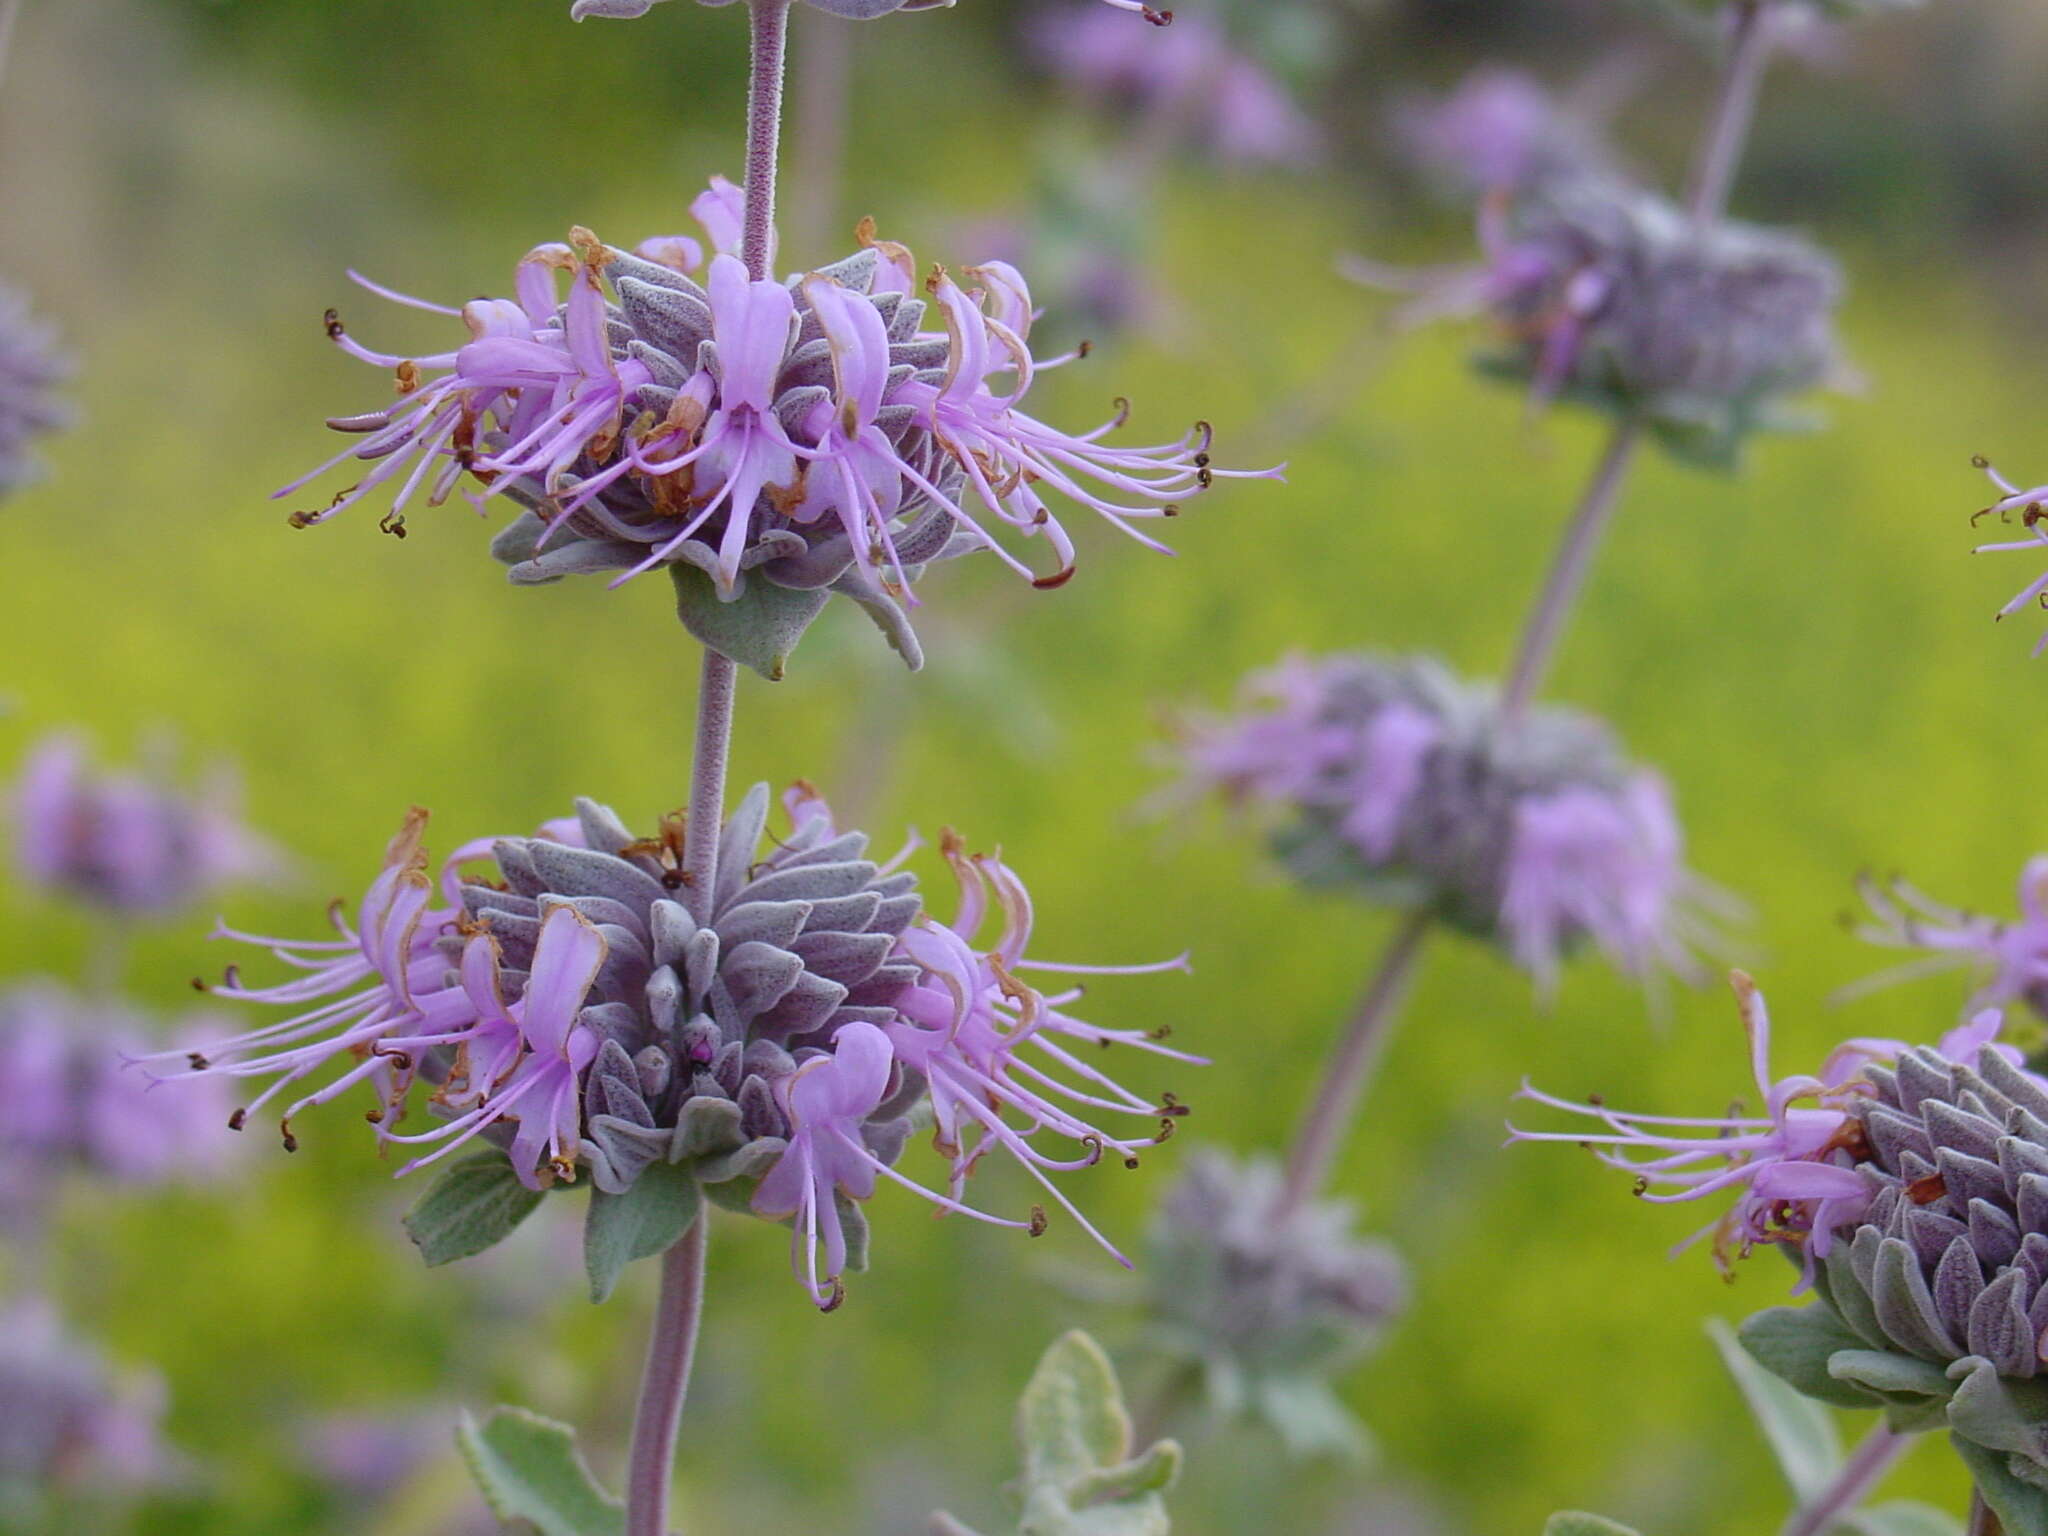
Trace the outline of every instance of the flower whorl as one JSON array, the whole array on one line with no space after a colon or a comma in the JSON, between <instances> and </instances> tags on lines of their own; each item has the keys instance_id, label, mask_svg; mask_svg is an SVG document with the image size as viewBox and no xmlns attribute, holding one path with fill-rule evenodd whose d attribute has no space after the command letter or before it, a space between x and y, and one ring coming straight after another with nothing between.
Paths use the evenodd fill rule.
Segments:
<instances>
[{"instance_id":1,"label":"flower whorl","mask_svg":"<svg viewBox=\"0 0 2048 1536\"><path fill-rule=\"evenodd\" d=\"M1240 715L1195 723L1184 746L1190 784L1281 812L1273 843L1288 871L1307 884L1348 889L1392 906L1429 907L1455 926L1500 944L1517 962L1547 984L1564 956L1589 939L1630 974L1693 969L1691 945L1707 937L1692 905L1715 902L1715 894L1684 867L1680 832L1661 778L1629 762L1604 724L1573 711L1542 705L1503 719L1494 690L1462 681L1432 659L1358 655L1293 660L1248 682Z\"/></svg>"},{"instance_id":2,"label":"flower whorl","mask_svg":"<svg viewBox=\"0 0 2048 1536\"><path fill-rule=\"evenodd\" d=\"M0 283L0 500L35 478L40 469L31 449L34 440L66 426L72 417L68 408L58 400L56 390L70 378L71 366L59 346L55 329L35 318L24 295Z\"/></svg>"},{"instance_id":3,"label":"flower whorl","mask_svg":"<svg viewBox=\"0 0 2048 1536\"><path fill-rule=\"evenodd\" d=\"M792 829L762 850L770 796L756 785L721 829L715 888L693 891L681 869L684 827L672 817L653 838L635 838L609 810L588 801L536 837L486 840L460 847L433 880L423 846L425 812L410 815L352 923L336 905L337 940L307 943L223 933L268 949L298 974L276 987L249 987L232 966L216 996L298 1009L294 1016L211 1046L149 1057L165 1075L267 1079L231 1126L335 1063L344 1070L283 1108L281 1130L290 1151L295 1115L367 1083L380 1101L368 1117L385 1143L423 1150L399 1172L440 1160L479 1137L504 1152L480 1158L481 1177L538 1192L588 1177L603 1196L629 1195L659 1163L722 1203L794 1225L793 1264L813 1299L829 1309L864 1253L862 1204L885 1177L946 1211L1036 1233L1046 1219L996 1217L964 1203L966 1180L990 1150L1013 1160L1090 1234L1121 1259L1049 1175L1092 1166L1110 1152L1134 1167L1138 1152L1168 1138L1183 1107L1169 1094L1140 1098L1065 1044L1122 1045L1189 1062L1144 1031L1103 1029L1066 1013L1079 988L1040 991L1029 971L1144 972L1185 968L1183 960L1137 967L1065 967L1028 956L1033 908L1020 879L997 860L968 854L950 833L942 846L963 888L959 916L947 926L925 912L913 876L867 858L865 835L839 831L823 801L801 784L784 797ZM918 1102L928 1102L936 1147L950 1162L944 1193L895 1171ZM429 1129L401 1128L419 1083L431 1084ZM1137 1119L1150 1135L1097 1129L1102 1112ZM993 916L999 928L988 951L973 947ZM498 879L464 874L488 854ZM508 1190L514 1222L532 1207Z\"/></svg>"}]
</instances>

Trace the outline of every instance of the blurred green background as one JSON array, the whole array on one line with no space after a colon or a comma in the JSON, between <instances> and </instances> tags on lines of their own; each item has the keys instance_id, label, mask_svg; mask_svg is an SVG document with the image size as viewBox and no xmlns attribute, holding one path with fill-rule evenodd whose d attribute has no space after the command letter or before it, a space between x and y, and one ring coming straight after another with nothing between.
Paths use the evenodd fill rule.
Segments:
<instances>
[{"instance_id":1,"label":"blurred green background","mask_svg":"<svg viewBox=\"0 0 2048 1536\"><path fill-rule=\"evenodd\" d=\"M435 845L531 826L588 793L644 824L682 800L695 661L658 582L509 590L464 509L415 514L401 543L363 514L295 533L266 492L330 451L320 418L373 403L378 384L321 340L330 303L374 346L427 346L435 323L353 293L343 268L437 299L503 290L521 252L582 222L618 244L678 228L706 174L739 166L741 13L670 5L636 25L570 27L564 0L30 1L0 99L0 273L34 291L82 353L81 424L0 520L6 756L41 728L81 720L116 754L159 725L245 765L254 820L301 856L303 880L231 907L254 930L311 933L331 896L359 891L408 803L435 809ZM1388 342L1380 302L1332 275L1337 250L1448 260L1468 247L1457 221L1398 197L1369 161L1393 89L1501 51L1565 73L1656 28L1617 7L1412 3L1351 16L1333 162L1310 179L1178 168L1160 213L1154 269L1174 315L1161 338L1124 338L1043 385L1054 419L1076 423L1129 393L1148 441L1208 416L1225 462L1291 457L1289 485L1226 487L1179 522L1173 560L1086 528L1081 576L1058 594L1019 589L997 567L945 569L925 587L929 671L908 681L857 618L821 625L784 684L742 683L737 774L840 786L881 842L948 823L1003 851L1033 884L1046 955L1113 962L1194 949L1196 974L1094 987L1090 1018L1174 1031L1215 1066L1162 1079L1197 1106L1184 1132L1247 1148L1281 1143L1388 924L1383 916L1292 891L1220 817L1145 821L1167 709L1225 699L1239 675L1296 647L1427 646L1478 672L1500 665L1598 435L1564 413L1531 429L1515 396L1475 380L1456 330ZM2023 557L1967 558L1979 450L2023 476L2043 466L2040 123L2022 86L2048 58L2039 11L1985 0L1878 27L1819 71L1775 75L1739 210L1806 224L1838 248L1854 280L1843 329L1868 391L1830 403L1825 433L1763 443L1737 480L1646 467L1571 632L1553 692L1604 713L1675 783L1699 867L1753 904L1743 959L1766 986L1790 1071L1848 1032L1932 1038L1961 1005L1960 982L1927 982L1837 1011L1828 993L1882 962L1839 929L1859 867L1898 868L1955 900L2001 911L2037 835L2025 762L2048 662L2028 662L2034 619L1986 620L2037 568ZM1650 1109L1711 1108L1746 1087L1727 993L1679 994L1661 1024L1627 983L1582 963L1547 1012L1491 953L1446 941L1431 960L1340 1181L1416 1266L1416 1308L1346 1392L1381 1440L1378 1467L1286 1469L1258 1436L1194 1436L1179 1531L1409 1532L1367 1506L1387 1491L1431 1509L1437 1531L1523 1536L1558 1506L1596 1507L1670 1536L1775 1530L1786 1496L1700 1327L1783 1299L1789 1272L1762 1257L1726 1289L1702 1255L1663 1256L1699 1219L1632 1203L1625 1182L1561 1150L1499 1150L1505 1102L1521 1077ZM77 1197L61 1262L70 1316L168 1375L192 1485L113 1529L237 1536L442 1530L465 1496L450 1458L387 1507L343 1508L299 1466L296 1427L314 1413L514 1401L581 1423L615 1477L653 1277L593 1310L577 1276L578 1201L562 1200L474 1273L423 1271L395 1223L404 1202L345 1106L304 1121L296 1159L253 1135L241 1180L213 1196ZM1010 1406L1038 1351L1066 1325L1128 1338L1119 1282L1069 1225L1029 1246L881 1194L874 1265L837 1315L817 1316L788 1279L781 1232L720 1216L706 1338L679 1463L690 1531L909 1533L935 1504L990 1522L1012 1465ZM926 258L972 259L953 234L1014 207L1061 101L1020 64L1015 5L972 4L862 33L839 229L866 210ZM0 892L5 972L75 974L91 941L83 918ZM1671 51L1624 134L1668 178L1697 119L1700 62ZM196 922L147 934L130 980L168 1015L224 957ZM1135 1239L1172 1166L1171 1148L1135 1174L1098 1170L1076 1190L1109 1231ZM1960 1475L1929 1447L1895 1486L1960 1509ZM1288 440L1320 379L1325 425Z\"/></svg>"}]
</instances>

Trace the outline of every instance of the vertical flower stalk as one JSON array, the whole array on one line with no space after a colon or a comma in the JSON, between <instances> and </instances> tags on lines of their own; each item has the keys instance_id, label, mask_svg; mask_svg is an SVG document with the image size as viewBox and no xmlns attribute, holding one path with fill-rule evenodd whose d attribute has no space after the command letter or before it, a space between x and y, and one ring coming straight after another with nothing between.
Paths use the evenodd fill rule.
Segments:
<instances>
[{"instance_id":1,"label":"vertical flower stalk","mask_svg":"<svg viewBox=\"0 0 2048 1536\"><path fill-rule=\"evenodd\" d=\"M1281 1213L1292 1212L1318 1192L1391 1034L1434 920L1426 911L1407 917L1389 942L1335 1050L1288 1155ZM1509 666L1500 712L1507 721L1524 711L1539 691L1606 531L1618 509L1644 434L1641 417L1631 412L1617 423L1589 484L1567 526ZM1721 218L1748 137L1771 47L1768 0L1735 0L1730 8L1731 40L1716 107L1695 164L1688 210L1697 227L1707 230Z\"/></svg>"},{"instance_id":2,"label":"vertical flower stalk","mask_svg":"<svg viewBox=\"0 0 2048 1536\"><path fill-rule=\"evenodd\" d=\"M708 1243L708 1218L701 1208L692 1227L663 1259L660 1294L635 1419L629 1463L625 1536L666 1536L674 1452L700 1327ZM748 0L751 66L740 256L753 282L771 277L774 240L775 194L790 0ZM685 828L684 873L686 888L708 900L715 888L737 681L737 663L707 645L700 674L689 818Z\"/></svg>"},{"instance_id":3,"label":"vertical flower stalk","mask_svg":"<svg viewBox=\"0 0 2048 1536\"><path fill-rule=\"evenodd\" d=\"M1855 1511L1904 1452L1914 1443L1911 1435L1894 1431L1882 1421L1875 1425L1828 1486L1794 1512L1781 1536L1826 1536L1843 1516Z\"/></svg>"}]
</instances>

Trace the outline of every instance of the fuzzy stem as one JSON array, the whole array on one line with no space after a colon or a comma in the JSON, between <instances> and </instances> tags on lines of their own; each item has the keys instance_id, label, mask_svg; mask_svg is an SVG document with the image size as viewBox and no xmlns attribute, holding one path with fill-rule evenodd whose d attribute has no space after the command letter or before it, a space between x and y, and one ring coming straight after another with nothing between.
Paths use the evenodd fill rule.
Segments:
<instances>
[{"instance_id":1,"label":"fuzzy stem","mask_svg":"<svg viewBox=\"0 0 2048 1536\"><path fill-rule=\"evenodd\" d=\"M1325 1072L1316 1096L1298 1130L1289 1157L1276 1220L1300 1208L1322 1186L1361 1097L1391 1033L1410 978L1434 918L1425 909L1406 917L1390 942Z\"/></svg>"},{"instance_id":2,"label":"fuzzy stem","mask_svg":"<svg viewBox=\"0 0 2048 1536\"><path fill-rule=\"evenodd\" d=\"M769 279L774 241L775 203L788 20L791 0L749 0L751 47L742 257L754 281Z\"/></svg>"},{"instance_id":3,"label":"fuzzy stem","mask_svg":"<svg viewBox=\"0 0 2048 1536\"><path fill-rule=\"evenodd\" d=\"M1278 1215L1284 1216L1315 1196L1326 1178L1348 1125L1395 1028L1407 982L1432 921L1425 912L1408 917L1383 955L1323 1077L1315 1101L1302 1122L1291 1151ZM1501 705L1503 718L1511 718L1528 705L1544 677L1606 529L1615 514L1641 439L1641 422L1632 416L1618 423L1563 538L1511 662ZM1699 155L1689 206L1696 220L1706 224L1721 216L1746 143L1771 47L1768 0L1733 0L1733 39L1716 106Z\"/></svg>"},{"instance_id":4,"label":"fuzzy stem","mask_svg":"<svg viewBox=\"0 0 2048 1536\"><path fill-rule=\"evenodd\" d=\"M10 45L24 0L0 0L0 74L4 74Z\"/></svg>"},{"instance_id":5,"label":"fuzzy stem","mask_svg":"<svg viewBox=\"0 0 2048 1536\"><path fill-rule=\"evenodd\" d=\"M1783 1529L1782 1536L1825 1536L1842 1516L1857 1508L1912 1443L1912 1437L1894 1432L1880 1419L1825 1489L1798 1509Z\"/></svg>"},{"instance_id":6,"label":"fuzzy stem","mask_svg":"<svg viewBox=\"0 0 2048 1536\"><path fill-rule=\"evenodd\" d=\"M1702 225L1712 224L1725 213L1730 192L1754 121L1758 97L1775 39L1769 11L1773 0L1733 0L1730 50L1720 96L1710 130L1697 156L1688 203L1694 219Z\"/></svg>"},{"instance_id":7,"label":"fuzzy stem","mask_svg":"<svg viewBox=\"0 0 2048 1536\"><path fill-rule=\"evenodd\" d=\"M1991 1510L1980 1492L1973 1487L1966 1536L2003 1536L2003 1525Z\"/></svg>"},{"instance_id":8,"label":"fuzzy stem","mask_svg":"<svg viewBox=\"0 0 2048 1536\"><path fill-rule=\"evenodd\" d=\"M707 647L703 657L697 709L693 773L688 818L685 828L684 878L701 921L709 923L717 873L718 843L722 825L733 720L737 674L736 663Z\"/></svg>"},{"instance_id":9,"label":"fuzzy stem","mask_svg":"<svg viewBox=\"0 0 2048 1536\"><path fill-rule=\"evenodd\" d=\"M628 1473L625 1536L667 1536L674 1450L688 1386L701 1319L708 1238L708 1211L701 1209L690 1229L663 1257L661 1286L633 1431Z\"/></svg>"},{"instance_id":10,"label":"fuzzy stem","mask_svg":"<svg viewBox=\"0 0 2048 1536\"><path fill-rule=\"evenodd\" d=\"M1565 532L1518 645L1500 704L1503 718L1512 718L1525 708L1538 690L1554 656L1566 623L1580 595L1603 536L1619 506L1622 490L1642 437L1639 420L1629 416L1615 427L1603 456Z\"/></svg>"}]
</instances>

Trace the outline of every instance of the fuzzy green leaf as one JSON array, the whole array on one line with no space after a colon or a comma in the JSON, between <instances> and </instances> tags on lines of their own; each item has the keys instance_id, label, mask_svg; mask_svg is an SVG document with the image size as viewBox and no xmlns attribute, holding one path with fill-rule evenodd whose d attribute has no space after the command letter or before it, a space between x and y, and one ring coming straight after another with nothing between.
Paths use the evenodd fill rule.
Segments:
<instances>
[{"instance_id":1,"label":"fuzzy green leaf","mask_svg":"<svg viewBox=\"0 0 2048 1536\"><path fill-rule=\"evenodd\" d=\"M499 1407L480 1424L466 1414L457 1431L458 1446L491 1512L503 1523L523 1522L543 1536L623 1536L624 1507L602 1490L588 1470L569 1427L517 1408Z\"/></svg>"},{"instance_id":2,"label":"fuzzy green leaf","mask_svg":"<svg viewBox=\"0 0 2048 1536\"><path fill-rule=\"evenodd\" d=\"M1708 1332L1749 1407L1795 1497L1803 1503L1821 1493L1833 1479L1842 1457L1839 1435L1828 1409L1765 1368L1723 1320L1709 1321Z\"/></svg>"},{"instance_id":3,"label":"fuzzy green leaf","mask_svg":"<svg viewBox=\"0 0 2048 1536\"><path fill-rule=\"evenodd\" d=\"M2009 1455L1983 1446L1956 1433L1950 1441L1976 1481L1976 1487L2001 1524L2004 1536L2048 1536L2048 1491L2014 1476Z\"/></svg>"},{"instance_id":4,"label":"fuzzy green leaf","mask_svg":"<svg viewBox=\"0 0 2048 1536\"><path fill-rule=\"evenodd\" d=\"M678 617L698 642L774 682L783 678L788 660L801 638L829 601L827 591L781 588L756 572L749 575L739 595L729 602L721 597L711 576L691 564L675 563L668 567L676 591Z\"/></svg>"},{"instance_id":5,"label":"fuzzy green leaf","mask_svg":"<svg viewBox=\"0 0 2048 1536\"><path fill-rule=\"evenodd\" d=\"M1866 1342L1825 1303L1816 1303L1803 1307L1772 1307L1745 1319L1735 1334L1741 1345L1761 1366L1806 1396L1841 1407L1864 1408L1871 1406L1871 1396L1830 1373L1829 1360L1838 1352L1866 1350Z\"/></svg>"},{"instance_id":6,"label":"fuzzy green leaf","mask_svg":"<svg viewBox=\"0 0 2048 1536\"><path fill-rule=\"evenodd\" d=\"M543 1195L522 1185L503 1152L491 1150L462 1160L447 1168L403 1218L403 1225L429 1268L484 1252L510 1234L539 1204Z\"/></svg>"},{"instance_id":7,"label":"fuzzy green leaf","mask_svg":"<svg viewBox=\"0 0 2048 1536\"><path fill-rule=\"evenodd\" d=\"M698 1187L687 1169L659 1161L649 1165L623 1194L613 1195L592 1189L584 1230L584 1259L593 1303L602 1303L610 1297L624 1269L631 1262L663 1253L687 1232L702 1210Z\"/></svg>"}]
</instances>

